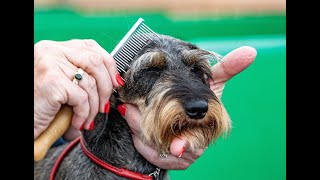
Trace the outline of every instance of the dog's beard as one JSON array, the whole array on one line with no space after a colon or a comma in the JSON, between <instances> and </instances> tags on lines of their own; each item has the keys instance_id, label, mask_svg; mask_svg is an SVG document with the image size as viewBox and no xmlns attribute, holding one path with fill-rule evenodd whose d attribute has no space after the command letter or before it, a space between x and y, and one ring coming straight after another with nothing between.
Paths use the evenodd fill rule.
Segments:
<instances>
[{"instance_id":1,"label":"dog's beard","mask_svg":"<svg viewBox=\"0 0 320 180\"><path fill-rule=\"evenodd\" d=\"M171 88L165 90L161 88L163 90L154 91L155 96L153 96L151 101L149 101L147 107L144 100L140 99L137 103L142 114L142 118L143 120L141 124L142 133L141 135L144 142L152 146L160 153L168 153L170 150L170 146L174 138L184 136L188 139L191 151L195 152L200 149L205 149L210 143L215 141L219 136L225 132L229 132L230 128L230 120L223 106L218 99L212 98L208 100L208 111L205 117L198 119L192 119L186 114L184 109L178 99L173 99L167 95Z\"/></svg>"}]
</instances>

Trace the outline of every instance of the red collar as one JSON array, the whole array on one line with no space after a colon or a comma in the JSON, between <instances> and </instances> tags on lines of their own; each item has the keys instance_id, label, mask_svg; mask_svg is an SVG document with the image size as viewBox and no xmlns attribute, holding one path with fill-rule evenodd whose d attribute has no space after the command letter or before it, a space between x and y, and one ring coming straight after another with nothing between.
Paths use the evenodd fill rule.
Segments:
<instances>
[{"instance_id":1,"label":"red collar","mask_svg":"<svg viewBox=\"0 0 320 180\"><path fill-rule=\"evenodd\" d=\"M63 159L67 154L70 150L71 150L80 142L81 147L85 154L95 163L103 168L108 170L118 175L119 176L127 178L134 180L152 180L154 175L156 178L159 174L160 170L159 168L154 172L149 175L147 175L139 173L122 168L118 168L106 163L100 159L90 152L88 150L84 145L83 138L79 137L78 138L71 142L63 151L58 158L54 165L50 175L50 180L54 180L55 175Z\"/></svg>"}]
</instances>

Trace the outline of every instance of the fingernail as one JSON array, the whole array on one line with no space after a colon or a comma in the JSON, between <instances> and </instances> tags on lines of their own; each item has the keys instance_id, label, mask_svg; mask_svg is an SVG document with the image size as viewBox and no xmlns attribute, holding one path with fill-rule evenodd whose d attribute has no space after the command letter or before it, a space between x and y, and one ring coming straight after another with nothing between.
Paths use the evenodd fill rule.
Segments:
<instances>
[{"instance_id":1,"label":"fingernail","mask_svg":"<svg viewBox=\"0 0 320 180\"><path fill-rule=\"evenodd\" d=\"M105 104L104 111L105 113L109 113L110 109L110 102L109 101Z\"/></svg>"},{"instance_id":2,"label":"fingernail","mask_svg":"<svg viewBox=\"0 0 320 180\"><path fill-rule=\"evenodd\" d=\"M90 131L93 130L94 126L94 119L90 125L89 129Z\"/></svg>"},{"instance_id":3,"label":"fingernail","mask_svg":"<svg viewBox=\"0 0 320 180\"><path fill-rule=\"evenodd\" d=\"M83 123L79 130L82 131L84 126L84 123Z\"/></svg>"},{"instance_id":4,"label":"fingernail","mask_svg":"<svg viewBox=\"0 0 320 180\"><path fill-rule=\"evenodd\" d=\"M124 82L120 74L118 72L116 75L116 81L122 86L124 86Z\"/></svg>"},{"instance_id":5,"label":"fingernail","mask_svg":"<svg viewBox=\"0 0 320 180\"><path fill-rule=\"evenodd\" d=\"M123 105L119 105L117 108L118 112L119 111L122 116L125 116L126 112L126 107Z\"/></svg>"},{"instance_id":6,"label":"fingernail","mask_svg":"<svg viewBox=\"0 0 320 180\"><path fill-rule=\"evenodd\" d=\"M185 150L185 148L184 146L181 150L181 152L179 156L178 156L180 159L183 155Z\"/></svg>"}]
</instances>

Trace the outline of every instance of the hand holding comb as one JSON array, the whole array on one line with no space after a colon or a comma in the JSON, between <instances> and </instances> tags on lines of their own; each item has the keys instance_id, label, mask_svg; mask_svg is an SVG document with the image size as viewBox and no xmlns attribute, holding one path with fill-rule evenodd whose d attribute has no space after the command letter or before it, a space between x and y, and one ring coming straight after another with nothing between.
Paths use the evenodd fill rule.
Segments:
<instances>
[{"instance_id":1,"label":"hand holding comb","mask_svg":"<svg viewBox=\"0 0 320 180\"><path fill-rule=\"evenodd\" d=\"M145 21L140 17L133 26L117 45L111 53L116 62L118 70L120 74L126 72L126 68L134 58L139 51L152 40L152 36L149 34L156 34L147 26L143 22ZM34 161L40 161L45 156L47 152L54 142L66 132L70 125L73 113L72 107L63 104L61 108L53 120L45 131L40 134L38 138L34 142Z\"/></svg>"}]
</instances>

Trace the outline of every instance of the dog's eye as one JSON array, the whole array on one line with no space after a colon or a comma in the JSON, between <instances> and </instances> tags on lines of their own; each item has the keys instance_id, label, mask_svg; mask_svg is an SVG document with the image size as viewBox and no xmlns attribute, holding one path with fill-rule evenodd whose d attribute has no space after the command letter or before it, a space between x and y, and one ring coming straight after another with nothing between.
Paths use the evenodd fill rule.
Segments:
<instances>
[{"instance_id":1,"label":"dog's eye","mask_svg":"<svg viewBox=\"0 0 320 180\"><path fill-rule=\"evenodd\" d=\"M207 80L208 80L208 75L206 74L204 74L204 79Z\"/></svg>"},{"instance_id":2,"label":"dog's eye","mask_svg":"<svg viewBox=\"0 0 320 180\"><path fill-rule=\"evenodd\" d=\"M201 73L201 70L194 64L190 66L192 67L190 68L191 72L197 73Z\"/></svg>"},{"instance_id":3,"label":"dog's eye","mask_svg":"<svg viewBox=\"0 0 320 180\"><path fill-rule=\"evenodd\" d=\"M201 78L204 83L208 80L208 75L200 69L201 68L196 65L197 64L192 64L194 65L191 65L190 71L197 75L197 76Z\"/></svg>"},{"instance_id":4,"label":"dog's eye","mask_svg":"<svg viewBox=\"0 0 320 180\"><path fill-rule=\"evenodd\" d=\"M143 70L146 71L150 71L148 72L152 71L159 72L157 71L161 71L164 69L160 67L149 67Z\"/></svg>"},{"instance_id":5,"label":"dog's eye","mask_svg":"<svg viewBox=\"0 0 320 180\"><path fill-rule=\"evenodd\" d=\"M163 72L163 68L161 67L146 67L140 70L140 74L143 74L150 77L150 78L153 77L151 78L159 77L159 75Z\"/></svg>"}]
</instances>

